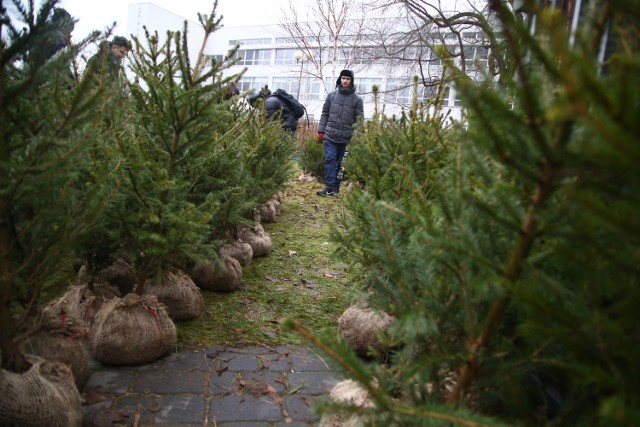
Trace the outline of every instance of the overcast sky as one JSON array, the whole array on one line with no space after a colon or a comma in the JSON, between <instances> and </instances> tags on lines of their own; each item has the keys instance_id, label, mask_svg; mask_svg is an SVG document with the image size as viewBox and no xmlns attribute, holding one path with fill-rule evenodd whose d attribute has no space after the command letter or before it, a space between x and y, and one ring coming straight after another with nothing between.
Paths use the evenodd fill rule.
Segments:
<instances>
[{"instance_id":1,"label":"overcast sky","mask_svg":"<svg viewBox=\"0 0 640 427\"><path fill-rule=\"evenodd\" d=\"M79 38L85 36L94 30L103 30L116 20L118 24L113 34L126 35L126 23L129 4L146 3L151 3L191 20L197 22L197 12L209 14L213 6L213 0L151 0L147 2L132 0L61 0L59 5L65 8L72 16L78 20L73 35ZM217 16L223 15L223 26L228 27L277 23L281 8L288 8L289 0L218 0ZM303 3L299 1L295 3Z\"/></svg>"}]
</instances>

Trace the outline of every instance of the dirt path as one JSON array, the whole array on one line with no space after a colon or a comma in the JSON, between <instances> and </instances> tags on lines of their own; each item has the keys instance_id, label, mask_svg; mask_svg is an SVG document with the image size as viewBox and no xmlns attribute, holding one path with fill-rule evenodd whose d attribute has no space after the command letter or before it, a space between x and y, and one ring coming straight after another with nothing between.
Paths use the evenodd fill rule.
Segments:
<instances>
[{"instance_id":1,"label":"dirt path","mask_svg":"<svg viewBox=\"0 0 640 427\"><path fill-rule=\"evenodd\" d=\"M271 236L273 247L267 256L253 259L252 263L243 268L244 289L228 294L205 292L205 314L197 320L177 323L180 349L191 349L208 347L214 345L247 346L272 346L303 343L297 335L280 332L280 323L284 318L291 317L299 319L314 332L326 327L335 326L338 318L348 305L351 289L348 266L330 257L335 247L328 239L331 222L340 206L339 199L318 197L314 192L321 186L317 183L305 183L295 180L282 195L283 203L282 212L276 222L263 224L266 232Z\"/></svg>"}]
</instances>

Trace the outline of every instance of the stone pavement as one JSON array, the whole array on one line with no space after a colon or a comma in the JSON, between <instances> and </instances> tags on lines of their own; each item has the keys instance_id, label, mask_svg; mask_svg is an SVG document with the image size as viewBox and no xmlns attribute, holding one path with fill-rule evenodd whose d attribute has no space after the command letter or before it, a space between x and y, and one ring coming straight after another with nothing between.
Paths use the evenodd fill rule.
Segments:
<instances>
[{"instance_id":1,"label":"stone pavement","mask_svg":"<svg viewBox=\"0 0 640 427\"><path fill-rule=\"evenodd\" d=\"M84 426L206 426L229 427L309 427L314 425L320 417L312 411L312 405L320 399L325 399L328 393L342 378L340 372L330 367L332 363L306 347L259 347L243 348L214 347L203 350L173 353L152 363L139 366L111 366L91 362L92 373L82 391L84 402L83 408Z\"/></svg>"}]
</instances>

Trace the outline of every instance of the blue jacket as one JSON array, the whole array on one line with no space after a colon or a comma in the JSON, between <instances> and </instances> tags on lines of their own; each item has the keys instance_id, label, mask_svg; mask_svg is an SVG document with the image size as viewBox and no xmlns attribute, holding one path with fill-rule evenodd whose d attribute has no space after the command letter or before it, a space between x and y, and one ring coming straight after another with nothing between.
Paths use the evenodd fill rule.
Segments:
<instances>
[{"instance_id":1,"label":"blue jacket","mask_svg":"<svg viewBox=\"0 0 640 427\"><path fill-rule=\"evenodd\" d=\"M354 125L358 122L358 118L364 116L363 101L361 97L355 93L355 89L353 86L347 89L340 87L335 90L328 95L324 103L320 120L318 127L318 133L324 133L327 138L335 143L349 143L354 132Z\"/></svg>"}]
</instances>

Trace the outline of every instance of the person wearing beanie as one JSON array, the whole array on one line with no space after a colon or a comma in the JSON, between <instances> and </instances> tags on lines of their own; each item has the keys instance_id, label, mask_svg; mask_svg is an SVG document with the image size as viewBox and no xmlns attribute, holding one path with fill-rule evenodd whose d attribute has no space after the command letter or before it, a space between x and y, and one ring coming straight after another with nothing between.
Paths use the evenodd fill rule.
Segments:
<instances>
[{"instance_id":1,"label":"person wearing beanie","mask_svg":"<svg viewBox=\"0 0 640 427\"><path fill-rule=\"evenodd\" d=\"M99 83L106 81L114 81L118 79L122 68L122 61L132 47L131 42L126 38L122 36L116 36L109 42L102 42L98 52L88 60L85 74L89 73Z\"/></svg>"},{"instance_id":2,"label":"person wearing beanie","mask_svg":"<svg viewBox=\"0 0 640 427\"><path fill-rule=\"evenodd\" d=\"M324 176L325 187L316 193L321 196L338 196L342 177L339 173L343 159L347 150L347 145L352 139L355 126L364 115L363 101L361 97L355 93L354 74L351 70L345 69L340 72L336 82L336 89L329 94L324 103L318 129L318 142L323 142L325 155Z\"/></svg>"}]
</instances>

